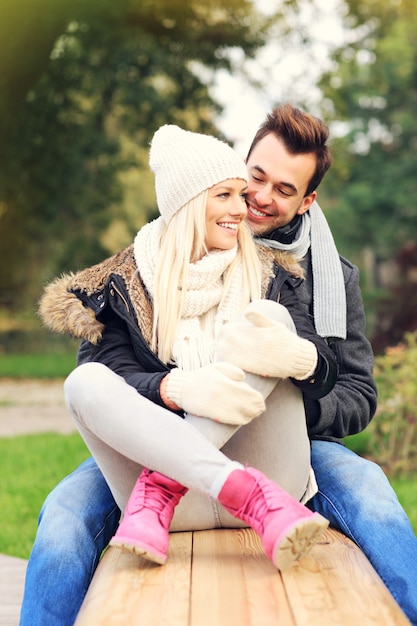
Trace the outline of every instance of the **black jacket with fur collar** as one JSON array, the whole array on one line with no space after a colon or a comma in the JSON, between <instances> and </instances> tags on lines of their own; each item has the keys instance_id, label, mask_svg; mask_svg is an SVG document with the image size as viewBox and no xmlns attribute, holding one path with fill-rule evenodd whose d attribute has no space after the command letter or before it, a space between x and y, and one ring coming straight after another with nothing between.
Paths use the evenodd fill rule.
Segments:
<instances>
[{"instance_id":1,"label":"black jacket with fur collar","mask_svg":"<svg viewBox=\"0 0 417 626\"><path fill-rule=\"evenodd\" d=\"M75 274L64 275L48 285L40 301L39 314L44 324L55 332L68 334L82 340L78 358L79 363L90 361L101 362L120 375L141 394L150 400L164 406L159 393L160 382L170 368L161 362L150 348L153 314L152 304L137 270L132 245L117 254L94 266ZM299 335L314 342L319 354L318 365L313 376L305 381L294 381L311 400L321 398L331 390L337 378L337 364L333 353L323 338L319 337L307 315L300 308L291 280L302 280L302 269L290 256L260 246L259 251L263 267L262 296L278 301L289 309Z\"/></svg>"}]
</instances>

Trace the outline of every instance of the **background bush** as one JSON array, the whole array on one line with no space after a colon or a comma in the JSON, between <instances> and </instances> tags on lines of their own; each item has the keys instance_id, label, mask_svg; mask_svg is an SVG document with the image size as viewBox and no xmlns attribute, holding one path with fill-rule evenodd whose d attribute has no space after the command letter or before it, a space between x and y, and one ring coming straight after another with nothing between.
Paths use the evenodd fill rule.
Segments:
<instances>
[{"instance_id":1,"label":"background bush","mask_svg":"<svg viewBox=\"0 0 417 626\"><path fill-rule=\"evenodd\" d=\"M361 441L362 452L380 464L391 476L395 476L413 473L417 471L417 377L416 373L417 355L417 332L405 334L403 341L394 347L386 349L384 354L376 357L374 370L379 396L377 412L370 425L363 434Z\"/></svg>"}]
</instances>

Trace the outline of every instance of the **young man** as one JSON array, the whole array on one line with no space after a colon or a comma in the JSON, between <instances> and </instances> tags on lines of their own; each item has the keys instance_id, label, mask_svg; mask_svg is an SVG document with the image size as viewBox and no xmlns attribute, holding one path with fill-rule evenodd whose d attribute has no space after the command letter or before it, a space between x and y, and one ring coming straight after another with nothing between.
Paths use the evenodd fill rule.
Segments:
<instances>
[{"instance_id":1,"label":"young man","mask_svg":"<svg viewBox=\"0 0 417 626\"><path fill-rule=\"evenodd\" d=\"M373 358L371 347L364 334L365 321L357 268L338 255L326 221L316 201L316 189L331 163L328 145L328 129L321 121L286 104L268 116L256 135L247 158L249 178L247 219L255 235L270 246L291 251L304 259L307 280L293 281L300 300L313 319L318 333L325 337L335 352L339 365L339 378L333 390L321 400L304 398L314 468L319 490L309 504L310 508L326 516L333 527L343 532L360 546L412 623L417 626L417 541L406 515L381 469L351 452L340 443L340 438L362 431L375 413L376 405L376 389L372 374ZM38 532L28 566L20 626L61 626L73 624L101 554L116 530L120 515L105 481L93 460L89 459L56 487L46 500L41 513ZM275 295L272 289L268 296L273 300Z\"/></svg>"}]
</instances>

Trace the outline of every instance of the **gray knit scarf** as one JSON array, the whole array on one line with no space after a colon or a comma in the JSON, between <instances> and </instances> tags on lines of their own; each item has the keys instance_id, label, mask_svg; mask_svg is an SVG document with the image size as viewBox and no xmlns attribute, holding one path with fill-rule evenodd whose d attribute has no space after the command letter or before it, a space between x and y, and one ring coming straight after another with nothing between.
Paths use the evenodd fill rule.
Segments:
<instances>
[{"instance_id":1,"label":"gray knit scarf","mask_svg":"<svg viewBox=\"0 0 417 626\"><path fill-rule=\"evenodd\" d=\"M333 237L326 219L318 203L314 202L307 213L303 214L298 236L291 244L285 244L272 240L260 238L258 240L265 245L280 250L292 252L298 259L302 259L311 246L311 251L313 282L313 305L315 325L317 333L324 337L346 339L347 330L346 325L346 292L340 258Z\"/></svg>"}]
</instances>

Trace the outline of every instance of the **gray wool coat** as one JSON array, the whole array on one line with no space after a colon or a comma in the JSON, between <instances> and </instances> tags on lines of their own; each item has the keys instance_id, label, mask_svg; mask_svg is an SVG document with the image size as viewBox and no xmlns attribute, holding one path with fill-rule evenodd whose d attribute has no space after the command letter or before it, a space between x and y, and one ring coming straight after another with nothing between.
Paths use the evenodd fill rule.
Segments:
<instances>
[{"instance_id":1,"label":"gray wool coat","mask_svg":"<svg viewBox=\"0 0 417 626\"><path fill-rule=\"evenodd\" d=\"M377 402L377 390L373 376L374 356L370 343L365 334L366 322L362 296L359 281L359 271L357 267L344 258L340 256L346 291L347 315L347 338L328 341L336 356L339 367L338 380L330 393L318 400L304 399L308 428L310 439L336 440L360 432L368 425L375 413ZM308 253L302 263L305 273L305 280L293 279L298 297L305 311L313 318L312 295L313 278L312 273L311 257Z\"/></svg>"}]
</instances>

